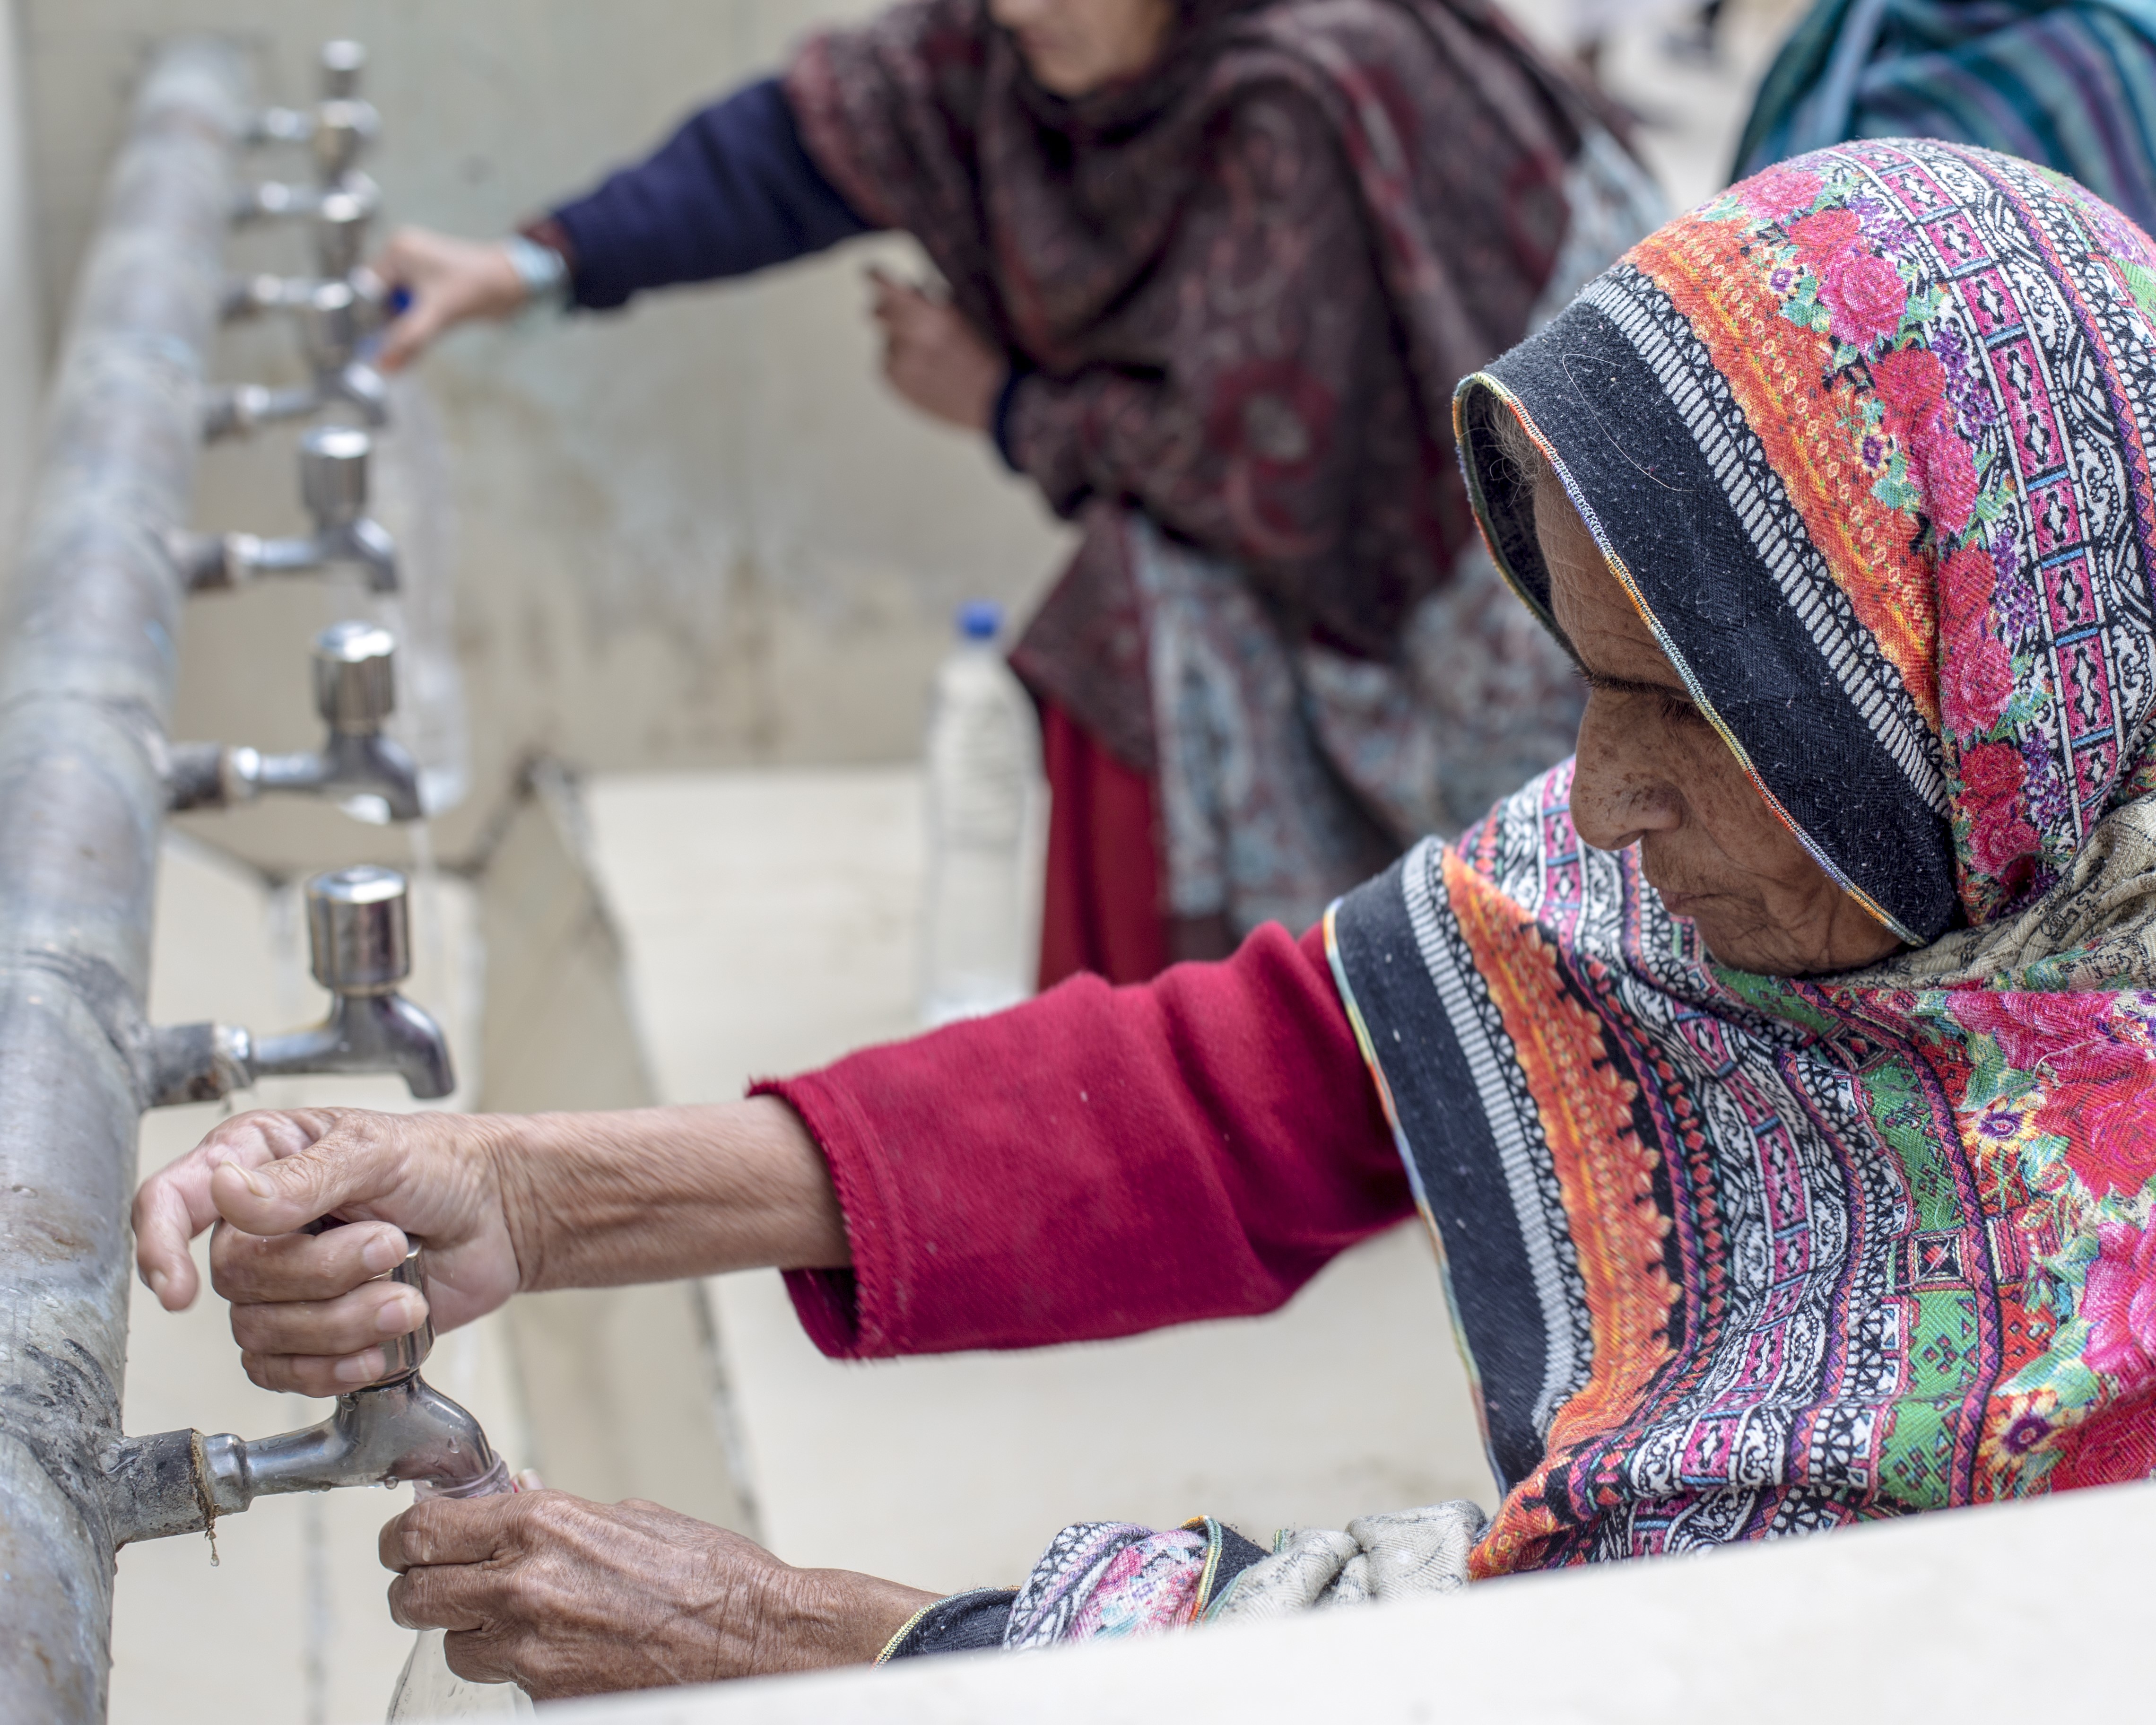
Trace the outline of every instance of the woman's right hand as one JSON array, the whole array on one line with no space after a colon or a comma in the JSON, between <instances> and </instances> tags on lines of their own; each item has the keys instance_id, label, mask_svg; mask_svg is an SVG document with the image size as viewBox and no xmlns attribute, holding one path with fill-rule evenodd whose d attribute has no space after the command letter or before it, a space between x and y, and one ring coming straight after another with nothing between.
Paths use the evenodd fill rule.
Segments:
<instances>
[{"instance_id":1,"label":"woman's right hand","mask_svg":"<svg viewBox=\"0 0 2156 1725\"><path fill-rule=\"evenodd\" d=\"M527 287L500 242L475 242L418 228L403 228L394 234L371 267L391 288L402 287L410 295L410 306L387 327L377 361L382 371L394 372L407 365L443 334L460 323L475 319L500 321L515 315L526 305Z\"/></svg>"},{"instance_id":2,"label":"woman's right hand","mask_svg":"<svg viewBox=\"0 0 2156 1725\"><path fill-rule=\"evenodd\" d=\"M392 1115L346 1108L249 1112L221 1122L194 1150L144 1182L133 1205L137 1264L145 1283L170 1312L189 1307L200 1290L188 1242L210 1227L212 1284L232 1305L232 1329L250 1378L264 1388L328 1397L381 1377L385 1368L382 1342L418 1327L431 1307L439 1330L467 1323L501 1305L522 1283L515 1219L526 1194L504 1189L499 1117L432 1112ZM425 1243L429 1295L378 1279L404 1258L408 1237ZM348 1224L314 1235L298 1230L333 1213Z\"/></svg>"}]
</instances>

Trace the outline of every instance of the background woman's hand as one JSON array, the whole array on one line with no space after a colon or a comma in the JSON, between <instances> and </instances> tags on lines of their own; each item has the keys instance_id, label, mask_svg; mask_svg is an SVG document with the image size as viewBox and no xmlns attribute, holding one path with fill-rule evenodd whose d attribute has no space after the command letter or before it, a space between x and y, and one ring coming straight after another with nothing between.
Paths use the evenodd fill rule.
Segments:
<instances>
[{"instance_id":1,"label":"background woman's hand","mask_svg":"<svg viewBox=\"0 0 2156 1725\"><path fill-rule=\"evenodd\" d=\"M407 290L411 304L386 330L377 362L382 370L394 372L407 365L440 336L460 323L474 319L501 320L515 315L526 302L526 287L503 245L497 242L475 242L418 228L398 229L371 267L389 285Z\"/></svg>"},{"instance_id":2,"label":"background woman's hand","mask_svg":"<svg viewBox=\"0 0 2156 1725\"><path fill-rule=\"evenodd\" d=\"M212 1281L233 1306L231 1325L249 1377L262 1388L329 1396L382 1375L382 1341L417 1328L432 1305L438 1329L454 1328L496 1307L518 1290L522 1279L513 1217L531 1207L521 1189L505 1195L493 1123L487 1117L322 1109L247 1113L220 1123L197 1147L142 1183L133 1208L137 1263L144 1281L168 1311L187 1307L199 1290L189 1241L213 1225ZM403 1260L409 1236L425 1243L429 1296L376 1280ZM313 1236L295 1230L333 1212L351 1224Z\"/></svg>"},{"instance_id":3,"label":"background woman's hand","mask_svg":"<svg viewBox=\"0 0 2156 1725\"><path fill-rule=\"evenodd\" d=\"M873 294L872 314L885 336L883 368L887 379L901 397L921 412L963 429L984 433L989 430L997 400L1009 376L1008 361L952 305L872 268L869 272Z\"/></svg>"},{"instance_id":4,"label":"background woman's hand","mask_svg":"<svg viewBox=\"0 0 2156 1725\"><path fill-rule=\"evenodd\" d=\"M934 1594L849 1572L793 1568L742 1536L641 1501L600 1506L558 1491L418 1502L383 1527L380 1560L399 1576L388 1589L392 1615L406 1627L447 1629L445 1651L452 1669L470 1681L516 1682L539 1700L868 1662Z\"/></svg>"}]
</instances>

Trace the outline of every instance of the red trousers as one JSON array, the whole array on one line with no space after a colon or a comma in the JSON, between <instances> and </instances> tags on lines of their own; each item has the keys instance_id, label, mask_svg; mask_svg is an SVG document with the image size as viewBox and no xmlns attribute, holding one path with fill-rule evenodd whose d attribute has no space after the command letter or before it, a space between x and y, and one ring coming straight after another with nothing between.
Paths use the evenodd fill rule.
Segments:
<instances>
[{"instance_id":1,"label":"red trousers","mask_svg":"<svg viewBox=\"0 0 2156 1725\"><path fill-rule=\"evenodd\" d=\"M1055 706L1042 702L1043 762L1052 798L1048 839L1039 983L1043 990L1081 971L1097 973L1114 983L1142 983L1165 968L1171 960L1170 929L1163 909L1155 789L1149 777L1122 763Z\"/></svg>"}]
</instances>

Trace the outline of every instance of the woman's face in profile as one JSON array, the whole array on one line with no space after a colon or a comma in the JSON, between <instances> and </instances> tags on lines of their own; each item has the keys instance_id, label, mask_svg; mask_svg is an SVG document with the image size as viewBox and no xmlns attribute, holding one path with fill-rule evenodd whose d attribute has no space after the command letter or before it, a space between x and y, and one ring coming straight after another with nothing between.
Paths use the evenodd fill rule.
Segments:
<instances>
[{"instance_id":1,"label":"woman's face in profile","mask_svg":"<svg viewBox=\"0 0 2156 1725\"><path fill-rule=\"evenodd\" d=\"M1176 15L1175 0L991 0L990 13L996 23L1012 34L1031 75L1045 90L1067 98L1081 97L1108 85L1142 75L1157 59Z\"/></svg>"},{"instance_id":2,"label":"woman's face in profile","mask_svg":"<svg viewBox=\"0 0 2156 1725\"><path fill-rule=\"evenodd\" d=\"M1881 960L1898 947L1898 939L1832 880L1763 798L1734 754L1700 711L1553 475L1538 478L1534 500L1537 535L1550 577L1553 614L1585 674L1590 691L1579 734L1571 813L1579 837L1594 848L1614 851L1639 843L1644 871L1671 913L1691 918L1713 959L1734 969L1794 976L1852 969Z\"/></svg>"}]
</instances>

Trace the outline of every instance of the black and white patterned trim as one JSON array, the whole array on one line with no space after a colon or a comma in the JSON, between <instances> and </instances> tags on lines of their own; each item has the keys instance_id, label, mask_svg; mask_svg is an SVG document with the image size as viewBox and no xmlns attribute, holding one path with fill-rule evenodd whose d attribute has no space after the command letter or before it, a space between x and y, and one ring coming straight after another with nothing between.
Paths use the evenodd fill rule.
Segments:
<instances>
[{"instance_id":1,"label":"black and white patterned trim","mask_svg":"<svg viewBox=\"0 0 2156 1725\"><path fill-rule=\"evenodd\" d=\"M1539 1112L1496 1007L1469 952L1442 883L1442 846L1426 839L1404 860L1401 878L1407 912L1426 969L1467 1063L1512 1204L1540 1315L1546 1349L1543 1378L1531 1412L1533 1425L1546 1432L1558 1407L1587 1382L1592 1367L1593 1343L1590 1315L1554 1168L1539 1126Z\"/></svg>"},{"instance_id":2,"label":"black and white patterned trim","mask_svg":"<svg viewBox=\"0 0 2156 1725\"><path fill-rule=\"evenodd\" d=\"M1619 266L1593 284L1580 298L1603 312L1657 378L1787 604L1876 738L1927 807L1943 818L1949 806L1938 744L1896 670L1861 624L1815 546L1726 382L1675 306L1656 283L1630 266Z\"/></svg>"}]
</instances>

